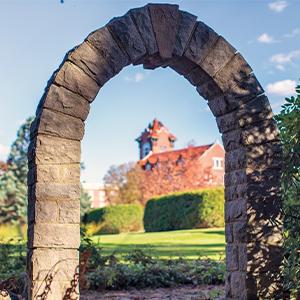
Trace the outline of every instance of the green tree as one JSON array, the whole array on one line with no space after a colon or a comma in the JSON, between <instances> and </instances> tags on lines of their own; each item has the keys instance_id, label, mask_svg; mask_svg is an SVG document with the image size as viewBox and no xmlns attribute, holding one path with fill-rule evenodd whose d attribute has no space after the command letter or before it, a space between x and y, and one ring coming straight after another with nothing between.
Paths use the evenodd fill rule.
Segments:
<instances>
[{"instance_id":1,"label":"green tree","mask_svg":"<svg viewBox=\"0 0 300 300\"><path fill-rule=\"evenodd\" d=\"M27 174L28 170L27 159L27 152L30 140L30 127L34 117L29 117L20 127L18 131L16 140L13 142L7 162L7 169L0 177L0 222L6 223L13 222L17 222L21 225L26 224L27 206Z\"/></svg>"},{"instance_id":2,"label":"green tree","mask_svg":"<svg viewBox=\"0 0 300 300\"><path fill-rule=\"evenodd\" d=\"M80 213L81 219L91 208L91 197L86 193L81 184L80 197Z\"/></svg>"},{"instance_id":3,"label":"green tree","mask_svg":"<svg viewBox=\"0 0 300 300\"><path fill-rule=\"evenodd\" d=\"M285 246L285 263L284 268L285 288L293 293L297 293L300 299L300 221L299 223L300 217L300 84L296 88L297 96L293 96L285 99L285 102L280 113L276 117L280 132L281 140L283 147L283 165L282 184L284 208L284 222L286 234L284 248Z\"/></svg>"}]
</instances>

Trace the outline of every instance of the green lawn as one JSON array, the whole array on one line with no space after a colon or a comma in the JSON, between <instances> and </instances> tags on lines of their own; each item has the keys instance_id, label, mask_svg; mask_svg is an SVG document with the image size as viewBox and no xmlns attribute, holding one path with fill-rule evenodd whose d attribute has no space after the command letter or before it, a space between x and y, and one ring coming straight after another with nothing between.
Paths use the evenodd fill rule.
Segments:
<instances>
[{"instance_id":1,"label":"green lawn","mask_svg":"<svg viewBox=\"0 0 300 300\"><path fill-rule=\"evenodd\" d=\"M224 229L216 228L218 229L205 229L183 230L163 232L147 233L125 233L114 235L107 235L95 236L91 239L102 247L105 254L110 254L115 251L118 254L123 255L136 248L143 249L148 254L162 258L184 257L188 259L194 259L200 256L216 259L224 258L225 246Z\"/></svg>"}]
</instances>

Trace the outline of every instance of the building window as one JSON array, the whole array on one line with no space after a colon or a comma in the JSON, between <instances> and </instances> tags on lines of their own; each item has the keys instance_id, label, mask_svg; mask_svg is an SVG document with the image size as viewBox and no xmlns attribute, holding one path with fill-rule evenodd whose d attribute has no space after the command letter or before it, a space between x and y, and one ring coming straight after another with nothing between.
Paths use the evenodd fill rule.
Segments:
<instances>
[{"instance_id":1,"label":"building window","mask_svg":"<svg viewBox=\"0 0 300 300\"><path fill-rule=\"evenodd\" d=\"M213 168L216 169L223 169L223 158L215 157L213 159Z\"/></svg>"},{"instance_id":2,"label":"building window","mask_svg":"<svg viewBox=\"0 0 300 300\"><path fill-rule=\"evenodd\" d=\"M145 170L148 171L152 170L151 169L151 164L148 162L145 166Z\"/></svg>"}]
</instances>

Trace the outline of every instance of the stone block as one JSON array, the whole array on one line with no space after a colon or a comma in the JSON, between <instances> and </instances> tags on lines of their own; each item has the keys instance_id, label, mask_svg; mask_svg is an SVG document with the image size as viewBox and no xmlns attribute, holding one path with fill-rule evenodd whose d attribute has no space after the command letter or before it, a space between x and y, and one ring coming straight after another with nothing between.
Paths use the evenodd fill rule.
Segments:
<instances>
[{"instance_id":1,"label":"stone block","mask_svg":"<svg viewBox=\"0 0 300 300\"><path fill-rule=\"evenodd\" d=\"M148 6L132 9L129 11L132 18L141 36L147 51L147 55L152 55L158 53L158 49L152 25L149 11Z\"/></svg>"},{"instance_id":2,"label":"stone block","mask_svg":"<svg viewBox=\"0 0 300 300\"><path fill-rule=\"evenodd\" d=\"M98 50L99 55L106 61L107 67L103 65L102 70L98 70L98 72L102 72L103 80L107 80L117 74L126 66L130 63L129 58L125 52L121 49L112 36L107 27L103 27L93 32L88 36L86 40L94 47Z\"/></svg>"},{"instance_id":3,"label":"stone block","mask_svg":"<svg viewBox=\"0 0 300 300\"><path fill-rule=\"evenodd\" d=\"M84 133L84 125L83 121L77 118L47 109L45 108L41 113L35 120L31 128L31 137L34 137L37 133L40 134L40 133L53 136L67 139L72 140L76 140L80 141L83 137Z\"/></svg>"},{"instance_id":4,"label":"stone block","mask_svg":"<svg viewBox=\"0 0 300 300\"><path fill-rule=\"evenodd\" d=\"M200 96L207 100L216 99L223 99L223 92L213 79L210 79L210 80L197 86L197 89L196 89ZM208 102L208 103L211 110L213 112L214 107L212 106L211 105L211 101ZM221 105L219 104L220 100L215 100L218 102L217 106Z\"/></svg>"},{"instance_id":5,"label":"stone block","mask_svg":"<svg viewBox=\"0 0 300 300\"><path fill-rule=\"evenodd\" d=\"M279 132L277 128L276 122L273 120L269 120L253 125L252 126L245 129L241 131L241 138L243 145L247 146L249 145L253 145L260 144L268 142L273 142L279 141Z\"/></svg>"},{"instance_id":6,"label":"stone block","mask_svg":"<svg viewBox=\"0 0 300 300\"><path fill-rule=\"evenodd\" d=\"M214 79L218 86L225 92L233 91L231 89L231 88L242 82L245 78L249 77L249 76L252 71L252 69L241 55L242 54L237 53L233 57L225 66L225 67L218 71L216 75L215 74Z\"/></svg>"},{"instance_id":7,"label":"stone block","mask_svg":"<svg viewBox=\"0 0 300 300\"><path fill-rule=\"evenodd\" d=\"M58 202L59 212L59 220L58 218L59 223L78 224L80 224L80 199L76 200L63 200Z\"/></svg>"},{"instance_id":8,"label":"stone block","mask_svg":"<svg viewBox=\"0 0 300 300\"><path fill-rule=\"evenodd\" d=\"M235 170L246 168L247 164L246 158L247 154L247 150L245 147L241 147L225 153L225 172L229 172Z\"/></svg>"},{"instance_id":9,"label":"stone block","mask_svg":"<svg viewBox=\"0 0 300 300\"><path fill-rule=\"evenodd\" d=\"M52 84L46 94L43 103L43 107L53 110L58 111L64 114L79 118L84 121L87 117L89 112L90 106L89 102L83 97L68 90L63 87L56 86L55 84Z\"/></svg>"},{"instance_id":10,"label":"stone block","mask_svg":"<svg viewBox=\"0 0 300 300\"><path fill-rule=\"evenodd\" d=\"M228 223L230 224L225 224L225 237L226 243L233 243L234 239L233 238L233 229L232 224Z\"/></svg>"},{"instance_id":11,"label":"stone block","mask_svg":"<svg viewBox=\"0 0 300 300\"><path fill-rule=\"evenodd\" d=\"M80 164L73 164L69 165L38 165L29 169L28 176L28 185L31 185L35 183L41 183L52 184L56 183L59 184L66 184L75 185L79 184L80 180Z\"/></svg>"},{"instance_id":12,"label":"stone block","mask_svg":"<svg viewBox=\"0 0 300 300\"><path fill-rule=\"evenodd\" d=\"M64 139L47 135L39 135L30 143L28 151L28 158L30 163L35 164L65 164L80 163L80 141Z\"/></svg>"},{"instance_id":13,"label":"stone block","mask_svg":"<svg viewBox=\"0 0 300 300\"><path fill-rule=\"evenodd\" d=\"M167 59L172 58L172 55L175 44L175 41L178 30L180 19L180 17L178 9L178 5L164 4L149 4L149 9L152 22L153 28L155 35L160 56L163 59Z\"/></svg>"},{"instance_id":14,"label":"stone block","mask_svg":"<svg viewBox=\"0 0 300 300\"><path fill-rule=\"evenodd\" d=\"M237 113L238 122L240 126L240 127L244 127L267 120L268 120L274 117L273 116L272 110L267 97L265 95L261 95L246 103L242 105L241 106Z\"/></svg>"},{"instance_id":15,"label":"stone block","mask_svg":"<svg viewBox=\"0 0 300 300\"><path fill-rule=\"evenodd\" d=\"M239 269L239 265L238 250L238 246L235 244L227 244L226 247L226 270L229 271L235 271Z\"/></svg>"},{"instance_id":16,"label":"stone block","mask_svg":"<svg viewBox=\"0 0 300 300\"><path fill-rule=\"evenodd\" d=\"M28 205L30 211L31 209L31 211L28 215L28 223L30 224L34 222L45 223L49 223L53 222L58 223L59 215L59 209L58 205L56 201L45 201L41 200L35 201L32 199L30 199ZM31 202L34 201L34 203Z\"/></svg>"},{"instance_id":17,"label":"stone block","mask_svg":"<svg viewBox=\"0 0 300 300\"><path fill-rule=\"evenodd\" d=\"M225 186L225 201L230 201L234 200L241 199L245 198L247 194L247 184L238 184L240 185Z\"/></svg>"},{"instance_id":18,"label":"stone block","mask_svg":"<svg viewBox=\"0 0 300 300\"><path fill-rule=\"evenodd\" d=\"M246 200L240 199L241 200L236 200L228 202L225 202L225 220L226 222L241 221L245 221L247 217L247 205Z\"/></svg>"},{"instance_id":19,"label":"stone block","mask_svg":"<svg viewBox=\"0 0 300 300\"><path fill-rule=\"evenodd\" d=\"M29 271L34 281L42 281L51 276L52 282L59 281L66 281L70 282L78 271L79 265L79 253L77 249L58 249L40 248L30 250L30 256L31 262L30 266Z\"/></svg>"},{"instance_id":20,"label":"stone block","mask_svg":"<svg viewBox=\"0 0 300 300\"><path fill-rule=\"evenodd\" d=\"M72 299L76 300L79 299L79 284L77 283L75 289L71 288L72 281L52 281L50 276L46 281L36 281L31 285L30 286L30 299L38 300L41 299L51 300L66 299Z\"/></svg>"},{"instance_id":21,"label":"stone block","mask_svg":"<svg viewBox=\"0 0 300 300\"><path fill-rule=\"evenodd\" d=\"M126 52L130 58L131 62L134 63L138 61L145 56L147 52L142 39L132 19L131 18L128 12L127 14L121 17L113 18L107 25L110 31L115 39L118 43Z\"/></svg>"},{"instance_id":22,"label":"stone block","mask_svg":"<svg viewBox=\"0 0 300 300\"><path fill-rule=\"evenodd\" d=\"M96 96L100 88L98 84L94 79L89 76L82 70L74 64L68 61L63 64L63 66L59 70L55 76L54 81L57 85L62 86L66 88L74 93L79 95L83 97L90 102L92 102Z\"/></svg>"},{"instance_id":23,"label":"stone block","mask_svg":"<svg viewBox=\"0 0 300 300\"><path fill-rule=\"evenodd\" d=\"M101 55L98 49L93 46L90 42L86 41L80 45L71 52L68 56L68 60L70 61L81 69L98 83L99 86L103 86L109 79L116 75L116 71L107 60L107 58ZM125 58L122 65L126 64Z\"/></svg>"},{"instance_id":24,"label":"stone block","mask_svg":"<svg viewBox=\"0 0 300 300\"><path fill-rule=\"evenodd\" d=\"M247 251L247 244L243 243L242 245L242 243L238 245L238 251L239 269L241 271L247 271L248 260Z\"/></svg>"},{"instance_id":25,"label":"stone block","mask_svg":"<svg viewBox=\"0 0 300 300\"><path fill-rule=\"evenodd\" d=\"M190 73L191 71L197 67L197 65L189 60L185 57L175 57L172 59L168 60L168 66L179 74L182 75L186 75Z\"/></svg>"},{"instance_id":26,"label":"stone block","mask_svg":"<svg viewBox=\"0 0 300 300\"><path fill-rule=\"evenodd\" d=\"M42 248L46 247L51 248L61 248L78 249L80 245L80 228L79 224L58 224L46 223L37 223L29 225L28 230L28 248L37 248L41 247Z\"/></svg>"},{"instance_id":27,"label":"stone block","mask_svg":"<svg viewBox=\"0 0 300 300\"><path fill-rule=\"evenodd\" d=\"M238 82L238 80L235 85L232 86L228 85L228 89L225 93L229 95L234 99L240 103L249 101L250 100L255 98L255 97L264 93L264 91L254 74L250 74L250 75Z\"/></svg>"},{"instance_id":28,"label":"stone block","mask_svg":"<svg viewBox=\"0 0 300 300\"><path fill-rule=\"evenodd\" d=\"M236 129L222 134L222 139L225 151L227 152L230 151L237 149L243 146L242 142L242 138L241 136L242 132L241 129Z\"/></svg>"},{"instance_id":29,"label":"stone block","mask_svg":"<svg viewBox=\"0 0 300 300\"><path fill-rule=\"evenodd\" d=\"M210 78L205 71L204 71L199 67L197 67L195 68L189 72L189 74L183 76L192 84L192 85L197 86L201 83L206 83L210 81Z\"/></svg>"},{"instance_id":30,"label":"stone block","mask_svg":"<svg viewBox=\"0 0 300 300\"><path fill-rule=\"evenodd\" d=\"M234 241L237 243L245 243L248 241L247 230L247 222L245 221L239 221L241 222L237 222L233 223L233 233Z\"/></svg>"},{"instance_id":31,"label":"stone block","mask_svg":"<svg viewBox=\"0 0 300 300\"><path fill-rule=\"evenodd\" d=\"M177 56L182 56L194 29L196 24L197 17L191 14L184 11L179 11L180 19L178 32L177 32L173 54Z\"/></svg>"},{"instance_id":32,"label":"stone block","mask_svg":"<svg viewBox=\"0 0 300 300\"><path fill-rule=\"evenodd\" d=\"M73 200L71 201L78 200L79 202L80 196L80 185L79 183L75 184L69 184L53 183L49 182L51 183L36 183L33 187L35 198L35 199L39 200L50 201ZM76 176L78 176L77 173L77 167L76 170Z\"/></svg>"},{"instance_id":33,"label":"stone block","mask_svg":"<svg viewBox=\"0 0 300 300\"><path fill-rule=\"evenodd\" d=\"M221 69L224 68L227 63L232 59L236 52L236 49L226 41L223 37L219 36L219 37L213 47L208 53L206 57L199 63L200 67L208 74L212 77Z\"/></svg>"},{"instance_id":34,"label":"stone block","mask_svg":"<svg viewBox=\"0 0 300 300\"><path fill-rule=\"evenodd\" d=\"M238 169L240 170L236 170L229 172L225 173L224 179L224 183L226 187L240 185L246 183L247 183L247 176L245 170L246 169Z\"/></svg>"},{"instance_id":35,"label":"stone block","mask_svg":"<svg viewBox=\"0 0 300 300\"><path fill-rule=\"evenodd\" d=\"M240 300L244 300L248 299L246 293L246 272L238 271L236 271L231 273L230 277L231 291L231 295L232 297Z\"/></svg>"},{"instance_id":36,"label":"stone block","mask_svg":"<svg viewBox=\"0 0 300 300\"><path fill-rule=\"evenodd\" d=\"M225 133L230 131L235 130L240 128L239 124L239 120L237 116L238 111L234 111L227 114L216 117L216 120L218 128L220 133Z\"/></svg>"},{"instance_id":37,"label":"stone block","mask_svg":"<svg viewBox=\"0 0 300 300\"><path fill-rule=\"evenodd\" d=\"M185 56L192 61L197 64L205 58L218 39L218 34L212 29L202 22L198 21L196 25L195 29L190 40L185 52L184 55Z\"/></svg>"}]
</instances>

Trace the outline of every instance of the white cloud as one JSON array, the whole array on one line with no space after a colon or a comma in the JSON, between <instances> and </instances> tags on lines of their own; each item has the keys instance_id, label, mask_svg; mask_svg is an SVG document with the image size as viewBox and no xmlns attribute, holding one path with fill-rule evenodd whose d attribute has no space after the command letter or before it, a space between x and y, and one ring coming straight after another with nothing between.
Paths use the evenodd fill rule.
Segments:
<instances>
[{"instance_id":1,"label":"white cloud","mask_svg":"<svg viewBox=\"0 0 300 300\"><path fill-rule=\"evenodd\" d=\"M279 1L271 2L268 4L270 10L271 10L277 13L281 12L288 6L288 2L283 0L277 0Z\"/></svg>"},{"instance_id":2,"label":"white cloud","mask_svg":"<svg viewBox=\"0 0 300 300\"><path fill-rule=\"evenodd\" d=\"M280 53L273 55L270 59L271 63L275 64L276 68L280 70L284 70L286 65L290 65L294 64L295 60L299 58L300 58L300 50L295 50L285 54L284 53Z\"/></svg>"},{"instance_id":3,"label":"white cloud","mask_svg":"<svg viewBox=\"0 0 300 300\"><path fill-rule=\"evenodd\" d=\"M126 76L125 79L127 81L136 82L136 83L140 82L145 79L145 77L144 73L138 72L136 73L132 76Z\"/></svg>"},{"instance_id":4,"label":"white cloud","mask_svg":"<svg viewBox=\"0 0 300 300\"><path fill-rule=\"evenodd\" d=\"M258 35L257 41L261 43L274 43L275 41L273 37L266 33L261 34L259 37Z\"/></svg>"},{"instance_id":5,"label":"white cloud","mask_svg":"<svg viewBox=\"0 0 300 300\"><path fill-rule=\"evenodd\" d=\"M9 153L9 147L4 145L0 144L0 160L6 160L7 156Z\"/></svg>"},{"instance_id":6,"label":"white cloud","mask_svg":"<svg viewBox=\"0 0 300 300\"><path fill-rule=\"evenodd\" d=\"M294 80L287 79L285 80L279 81L272 83L268 84L266 88L267 92L271 94L279 96L283 96L287 97L291 95L295 94L296 81Z\"/></svg>"},{"instance_id":7,"label":"white cloud","mask_svg":"<svg viewBox=\"0 0 300 300\"><path fill-rule=\"evenodd\" d=\"M293 38L299 35L300 35L300 28L296 28L294 29L290 32L284 35L285 38Z\"/></svg>"}]
</instances>

